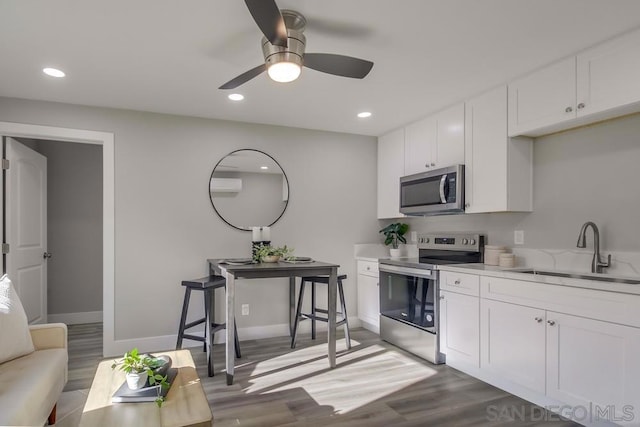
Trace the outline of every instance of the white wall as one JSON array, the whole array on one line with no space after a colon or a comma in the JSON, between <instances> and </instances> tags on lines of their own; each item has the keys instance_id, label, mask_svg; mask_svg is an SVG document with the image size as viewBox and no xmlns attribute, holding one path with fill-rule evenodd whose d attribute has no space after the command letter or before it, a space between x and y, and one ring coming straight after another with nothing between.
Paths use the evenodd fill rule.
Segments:
<instances>
[{"instance_id":1,"label":"white wall","mask_svg":"<svg viewBox=\"0 0 640 427\"><path fill-rule=\"evenodd\" d=\"M340 264L342 271L350 276L345 288L349 311L356 314L354 243L374 240L379 226L375 218L376 194L376 139L371 137L231 122L4 98L0 98L0 121L17 122L113 132L115 136L115 335L117 340L176 334L183 293L180 280L201 276L207 273L206 258L241 257L250 255L251 235L231 228L215 215L208 198L209 178L213 167L224 155L236 149L253 148L267 152L281 164L290 181L291 196L287 212L272 229L273 244L294 246L297 254ZM251 304L251 316L237 317L239 328L286 324L288 317L288 288L286 280L256 280L240 283L237 292L237 304Z\"/></svg>"},{"instance_id":2,"label":"white wall","mask_svg":"<svg viewBox=\"0 0 640 427\"><path fill-rule=\"evenodd\" d=\"M538 138L534 142L533 189L534 211L530 213L471 214L407 219L413 231L477 231L487 233L490 243L513 246L513 230L525 230L525 247L541 249L575 249L581 225L588 220L594 221L601 231L601 248L606 251L640 252L640 135L640 113L601 123ZM588 236L588 249L593 245L590 230Z\"/></svg>"}]
</instances>

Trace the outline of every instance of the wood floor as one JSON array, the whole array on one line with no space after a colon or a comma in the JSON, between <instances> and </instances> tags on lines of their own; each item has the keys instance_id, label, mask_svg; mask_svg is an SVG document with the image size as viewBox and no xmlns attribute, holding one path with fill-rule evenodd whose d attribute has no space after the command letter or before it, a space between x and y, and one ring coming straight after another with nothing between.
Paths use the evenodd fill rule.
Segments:
<instances>
[{"instance_id":1,"label":"wood floor","mask_svg":"<svg viewBox=\"0 0 640 427\"><path fill-rule=\"evenodd\" d=\"M242 358L237 360L235 382L231 387L225 384L223 346L215 346L216 376L207 378L206 359L201 346L191 349L204 388L211 406L215 426L483 426L572 426L577 424L560 420L554 414L546 414L538 407L444 365L435 366L380 340L378 336L363 329L354 329L352 333L352 349L346 352L344 338L338 341L338 368L327 369L325 333L315 341L302 334L295 350L290 350L289 338L282 337L241 342ZM101 353L101 324L69 325L69 380L60 405L63 410L58 426L76 426Z\"/></svg>"}]
</instances>

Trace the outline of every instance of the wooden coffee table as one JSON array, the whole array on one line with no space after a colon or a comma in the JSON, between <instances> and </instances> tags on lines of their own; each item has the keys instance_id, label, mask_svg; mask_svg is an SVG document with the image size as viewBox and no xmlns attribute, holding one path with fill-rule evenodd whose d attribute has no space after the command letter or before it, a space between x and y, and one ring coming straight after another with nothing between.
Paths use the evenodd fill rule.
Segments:
<instances>
[{"instance_id":1,"label":"wooden coffee table","mask_svg":"<svg viewBox=\"0 0 640 427\"><path fill-rule=\"evenodd\" d=\"M87 399L79 426L93 427L101 426L212 426L212 414L200 380L196 372L194 362L188 350L153 353L157 355L166 354L172 358L172 366L180 369L160 409L155 402L134 403L111 403L112 394L125 382L125 375L123 371L110 369L114 359L100 362Z\"/></svg>"}]
</instances>

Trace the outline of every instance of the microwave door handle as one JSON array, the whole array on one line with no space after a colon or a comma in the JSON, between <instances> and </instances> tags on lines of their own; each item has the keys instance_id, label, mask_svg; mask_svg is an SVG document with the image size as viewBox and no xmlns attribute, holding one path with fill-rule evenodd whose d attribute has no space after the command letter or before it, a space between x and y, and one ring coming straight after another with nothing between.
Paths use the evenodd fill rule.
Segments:
<instances>
[{"instance_id":1,"label":"microwave door handle","mask_svg":"<svg viewBox=\"0 0 640 427\"><path fill-rule=\"evenodd\" d=\"M447 198L445 192L445 188L447 180L447 174L445 174L441 177L439 190L440 194L440 198L442 203L445 204L447 203Z\"/></svg>"}]
</instances>

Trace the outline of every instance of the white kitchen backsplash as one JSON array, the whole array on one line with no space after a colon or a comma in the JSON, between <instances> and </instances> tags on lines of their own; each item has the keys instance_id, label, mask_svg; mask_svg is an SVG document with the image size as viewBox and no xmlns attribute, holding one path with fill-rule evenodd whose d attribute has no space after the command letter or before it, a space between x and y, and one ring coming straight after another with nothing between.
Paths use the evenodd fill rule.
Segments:
<instances>
[{"instance_id":1,"label":"white kitchen backsplash","mask_svg":"<svg viewBox=\"0 0 640 427\"><path fill-rule=\"evenodd\" d=\"M512 251L516 256L516 267L532 267L542 269L544 268L585 273L590 273L593 255L593 251L572 249L543 249L513 248ZM603 251L600 256L605 262L607 257L610 253L612 257L611 267L605 269L605 273L620 276L625 276L636 277L640 276L640 252L612 252Z\"/></svg>"}]
</instances>

